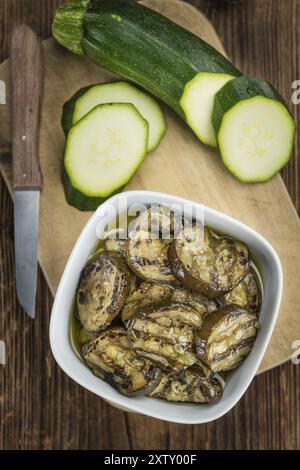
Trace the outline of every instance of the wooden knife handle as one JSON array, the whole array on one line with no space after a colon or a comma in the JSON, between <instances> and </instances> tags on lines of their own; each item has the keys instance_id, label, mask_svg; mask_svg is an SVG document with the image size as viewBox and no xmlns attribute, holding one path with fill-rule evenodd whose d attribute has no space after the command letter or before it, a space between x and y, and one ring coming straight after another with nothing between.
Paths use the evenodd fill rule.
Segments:
<instances>
[{"instance_id":1,"label":"wooden knife handle","mask_svg":"<svg viewBox=\"0 0 300 470\"><path fill-rule=\"evenodd\" d=\"M11 55L12 103L12 145L13 167L13 184L14 190L35 189L42 189L42 175L39 162L39 135L41 108L43 89L44 65L42 44L34 32L28 26L22 25L15 28L13 32L11 47Z\"/></svg>"}]
</instances>

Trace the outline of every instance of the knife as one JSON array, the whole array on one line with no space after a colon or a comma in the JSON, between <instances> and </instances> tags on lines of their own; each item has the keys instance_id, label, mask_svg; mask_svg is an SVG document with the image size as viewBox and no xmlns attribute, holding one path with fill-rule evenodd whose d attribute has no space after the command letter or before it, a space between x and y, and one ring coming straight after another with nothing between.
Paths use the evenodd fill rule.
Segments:
<instances>
[{"instance_id":1,"label":"knife","mask_svg":"<svg viewBox=\"0 0 300 470\"><path fill-rule=\"evenodd\" d=\"M43 91L44 65L42 44L33 31L28 26L22 25L15 28L13 32L11 46L12 118L12 146L13 180L14 220L15 246L16 286L18 299L23 308L31 318L35 317L36 286L37 280L37 254L39 219L39 207L40 191L42 187L42 175L39 162L39 133L42 97Z\"/></svg>"}]
</instances>

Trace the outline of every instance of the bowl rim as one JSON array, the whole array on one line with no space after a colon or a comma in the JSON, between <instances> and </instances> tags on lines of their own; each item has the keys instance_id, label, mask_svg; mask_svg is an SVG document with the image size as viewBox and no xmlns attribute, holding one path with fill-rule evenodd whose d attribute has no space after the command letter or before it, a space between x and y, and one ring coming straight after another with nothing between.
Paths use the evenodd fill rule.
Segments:
<instances>
[{"instance_id":1,"label":"bowl rim","mask_svg":"<svg viewBox=\"0 0 300 470\"><path fill-rule=\"evenodd\" d=\"M113 406L120 407L126 411L135 412L158 419L184 424L199 424L214 421L229 412L243 396L254 377L266 351L278 317L282 294L283 286L283 275L281 263L277 253L270 243L262 236L252 228L235 218L215 209L188 199L161 192L142 190L134 190L132 191L125 191L113 196L105 201L92 215L86 223L78 237L68 259L59 283L52 308L49 329L50 343L53 356L60 367L70 378L83 387L108 402ZM182 204L186 203L194 206L203 207L205 212L216 218L220 218L226 223L230 224L245 231L269 252L270 259L272 259L275 264L278 281L278 286L273 304L273 312L268 321L268 330L264 335L264 339L256 358L254 366L251 366L251 372L248 377L242 384L232 401L209 417L202 418L198 416L190 418L183 419L169 412L165 415L154 411L144 409L142 405L133 397L127 397L119 393L117 400L107 394L100 389L86 383L86 381L73 372L61 356L57 348L57 339L55 326L57 317L59 313L59 301L67 282L68 272L73 261L76 257L78 247L89 231L93 224L107 204L114 202L121 196L138 197L148 198L151 204L151 198L164 199L168 199L172 202ZM68 346L74 355L74 359L82 362L76 355L69 341ZM69 326L69 311L65 318ZM165 402L161 401L162 407ZM82 363L83 368L87 366Z\"/></svg>"}]
</instances>

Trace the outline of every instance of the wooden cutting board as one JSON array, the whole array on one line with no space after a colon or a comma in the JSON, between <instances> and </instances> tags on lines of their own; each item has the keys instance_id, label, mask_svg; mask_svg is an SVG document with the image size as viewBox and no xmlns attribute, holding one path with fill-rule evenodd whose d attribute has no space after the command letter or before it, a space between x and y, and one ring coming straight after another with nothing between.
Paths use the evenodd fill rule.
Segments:
<instances>
[{"instance_id":1,"label":"wooden cutting board","mask_svg":"<svg viewBox=\"0 0 300 470\"><path fill-rule=\"evenodd\" d=\"M223 166L218 154L201 144L175 114L166 108L168 132L158 150L149 156L126 189L142 189L162 191L194 200L224 212L251 226L270 241L280 256L284 272L284 292L280 316L259 372L272 368L289 359L293 351L291 345L293 341L300 338L300 291L298 284L300 277L300 223L296 212L281 178L277 176L267 183L254 185L241 183L234 179ZM60 124L62 105L78 88L94 83L111 80L114 76L90 63L84 58L74 55L61 47L50 38L44 44L46 67L45 89L42 116L40 143L41 164L44 177L44 187L41 198L40 219L39 262L53 294L56 290L67 259L80 232L90 215L76 210L66 204L60 178L60 172L65 140ZM201 13L193 7L178 0L145 0L143 3L167 16L207 41L223 53L225 52L213 27ZM11 191L11 172L9 106L0 105L0 170ZM9 60L0 65L0 79L6 81L8 98L10 89Z\"/></svg>"}]
</instances>

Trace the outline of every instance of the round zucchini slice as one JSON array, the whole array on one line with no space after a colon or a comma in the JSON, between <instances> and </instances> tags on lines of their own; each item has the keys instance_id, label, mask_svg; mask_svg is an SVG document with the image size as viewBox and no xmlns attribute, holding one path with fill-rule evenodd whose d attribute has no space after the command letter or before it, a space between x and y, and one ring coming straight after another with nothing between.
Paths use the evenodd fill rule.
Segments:
<instances>
[{"instance_id":1,"label":"round zucchini slice","mask_svg":"<svg viewBox=\"0 0 300 470\"><path fill-rule=\"evenodd\" d=\"M83 356L86 363L91 369L94 374L100 377L111 385L124 395L147 395L155 388L160 378L161 372L152 362L145 358L137 356L131 348L125 328L115 327L103 332L89 343L83 347Z\"/></svg>"},{"instance_id":2,"label":"round zucchini slice","mask_svg":"<svg viewBox=\"0 0 300 470\"><path fill-rule=\"evenodd\" d=\"M195 330L201 326L202 322L202 316L193 308L185 304L168 304L159 306L155 305L140 311L129 320L128 325L128 333L133 349L140 355L150 359L166 369L180 370L194 364L197 360L194 341L195 337Z\"/></svg>"},{"instance_id":3,"label":"round zucchini slice","mask_svg":"<svg viewBox=\"0 0 300 470\"><path fill-rule=\"evenodd\" d=\"M212 116L215 94L229 81L235 77L231 75L218 73L199 72L193 79L186 84L185 89L180 101L180 104L185 114L186 120L191 129L195 132L196 136L204 143L212 147L217 147L217 144L212 123Z\"/></svg>"},{"instance_id":4,"label":"round zucchini slice","mask_svg":"<svg viewBox=\"0 0 300 470\"><path fill-rule=\"evenodd\" d=\"M140 286L135 290L126 298L124 306L121 313L122 322L126 323L130 317L140 310L149 305L160 304L163 302L182 303L188 304L194 308L204 317L219 307L219 302L214 299L207 299L200 293L182 288L175 288L172 286L165 284L142 282Z\"/></svg>"},{"instance_id":5,"label":"round zucchini slice","mask_svg":"<svg viewBox=\"0 0 300 470\"><path fill-rule=\"evenodd\" d=\"M64 169L69 179L68 185L82 195L83 200L101 201L118 191L133 177L146 156L148 140L148 124L138 112L133 105L123 103L98 105L73 126L68 134L64 158Z\"/></svg>"},{"instance_id":6,"label":"round zucchini slice","mask_svg":"<svg viewBox=\"0 0 300 470\"><path fill-rule=\"evenodd\" d=\"M234 369L249 355L256 337L258 328L257 316L253 313L248 311L237 305L228 305L212 313L204 322L201 329L198 333L196 342L197 354L201 361L206 365L214 372L226 371Z\"/></svg>"},{"instance_id":7,"label":"round zucchini slice","mask_svg":"<svg viewBox=\"0 0 300 470\"><path fill-rule=\"evenodd\" d=\"M224 298L226 305L235 304L240 306L244 308L253 313L258 314L260 310L262 298L262 294L260 284L257 276L254 270L251 268L249 272L242 282L230 292L226 294Z\"/></svg>"},{"instance_id":8,"label":"round zucchini slice","mask_svg":"<svg viewBox=\"0 0 300 470\"><path fill-rule=\"evenodd\" d=\"M109 326L112 321L122 309L126 298L129 293L131 279L130 272L122 256L117 253L103 251L89 262L82 272L77 291L76 299L77 307L77 314L80 321L85 330L92 333L103 330Z\"/></svg>"},{"instance_id":9,"label":"round zucchini slice","mask_svg":"<svg viewBox=\"0 0 300 470\"><path fill-rule=\"evenodd\" d=\"M180 282L186 287L201 292L206 296L210 298L218 297L232 290L242 281L249 271L250 262L248 249L245 244L226 237L219 237L212 231L206 227L195 225L191 227L184 228L180 237L173 242L169 249L168 255L174 273Z\"/></svg>"},{"instance_id":10,"label":"round zucchini slice","mask_svg":"<svg viewBox=\"0 0 300 470\"><path fill-rule=\"evenodd\" d=\"M228 82L215 94L212 122L214 127L220 153L224 164L231 173L242 182L263 182L269 180L288 162L291 157L295 139L296 124L283 99L270 83L266 81L243 75Z\"/></svg>"},{"instance_id":11,"label":"round zucchini slice","mask_svg":"<svg viewBox=\"0 0 300 470\"><path fill-rule=\"evenodd\" d=\"M177 282L173 274L168 258L168 244L165 244L162 239L152 239L150 233L142 230L138 230L132 233L128 241L126 257L129 267L135 272L137 276L146 281L166 283L171 284Z\"/></svg>"},{"instance_id":12,"label":"round zucchini slice","mask_svg":"<svg viewBox=\"0 0 300 470\"><path fill-rule=\"evenodd\" d=\"M150 396L163 399L168 401L194 403L210 403L218 401L222 396L222 388L218 381L213 378L209 379L203 374L202 370L195 366L183 370L176 374L172 373L164 373L161 378L156 388L151 392Z\"/></svg>"}]
</instances>

